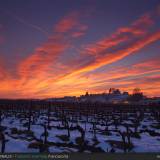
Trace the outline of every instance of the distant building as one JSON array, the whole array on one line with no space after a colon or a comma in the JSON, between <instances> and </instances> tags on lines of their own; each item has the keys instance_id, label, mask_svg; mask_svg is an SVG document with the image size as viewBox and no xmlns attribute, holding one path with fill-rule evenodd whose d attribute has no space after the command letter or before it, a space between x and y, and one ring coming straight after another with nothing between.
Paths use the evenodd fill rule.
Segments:
<instances>
[{"instance_id":1,"label":"distant building","mask_svg":"<svg viewBox=\"0 0 160 160\"><path fill-rule=\"evenodd\" d=\"M123 103L124 104L140 104L144 105L155 104L160 104L160 97L154 98L148 98L142 95L144 94L137 88L133 90L133 94L130 95L128 92L122 92L118 89L112 88L110 88L108 93L92 94L91 94L88 92L87 92L79 97L73 96L67 96L60 98L53 98L47 99L47 101L62 102L88 102L93 103L97 102L113 104Z\"/></svg>"},{"instance_id":2,"label":"distant building","mask_svg":"<svg viewBox=\"0 0 160 160\"><path fill-rule=\"evenodd\" d=\"M95 102L110 103L123 103L127 99L129 95L128 92L125 92L121 93L119 89L111 88L110 88L108 93L94 94L89 94L87 91L85 95L80 96L80 101L85 102Z\"/></svg>"},{"instance_id":3,"label":"distant building","mask_svg":"<svg viewBox=\"0 0 160 160\"><path fill-rule=\"evenodd\" d=\"M79 100L82 102L104 102L105 104L106 100L106 94L86 94L88 95L84 95L80 96Z\"/></svg>"}]
</instances>

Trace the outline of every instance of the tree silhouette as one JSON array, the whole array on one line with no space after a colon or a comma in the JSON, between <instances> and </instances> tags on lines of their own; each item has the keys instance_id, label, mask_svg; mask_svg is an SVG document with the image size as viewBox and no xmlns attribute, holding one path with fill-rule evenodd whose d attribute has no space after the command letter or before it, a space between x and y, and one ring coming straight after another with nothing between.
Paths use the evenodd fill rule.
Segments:
<instances>
[{"instance_id":1,"label":"tree silhouette","mask_svg":"<svg viewBox=\"0 0 160 160\"><path fill-rule=\"evenodd\" d=\"M128 100L131 101L135 101L136 102L142 100L144 96L143 95L143 94L140 89L141 88L137 88L133 89L133 94L129 96Z\"/></svg>"}]
</instances>

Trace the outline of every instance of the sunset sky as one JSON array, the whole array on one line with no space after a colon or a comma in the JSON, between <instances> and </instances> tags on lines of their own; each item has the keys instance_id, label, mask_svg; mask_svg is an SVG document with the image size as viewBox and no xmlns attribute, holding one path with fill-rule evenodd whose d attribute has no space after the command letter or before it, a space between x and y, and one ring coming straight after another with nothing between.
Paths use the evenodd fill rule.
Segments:
<instances>
[{"instance_id":1,"label":"sunset sky","mask_svg":"<svg viewBox=\"0 0 160 160\"><path fill-rule=\"evenodd\" d=\"M160 0L0 0L0 98L36 98L57 97L79 95L83 94L87 91L90 93L96 93L107 92L110 87L118 88L123 91L128 91L131 93L134 88L139 86L146 96L160 96Z\"/></svg>"}]
</instances>

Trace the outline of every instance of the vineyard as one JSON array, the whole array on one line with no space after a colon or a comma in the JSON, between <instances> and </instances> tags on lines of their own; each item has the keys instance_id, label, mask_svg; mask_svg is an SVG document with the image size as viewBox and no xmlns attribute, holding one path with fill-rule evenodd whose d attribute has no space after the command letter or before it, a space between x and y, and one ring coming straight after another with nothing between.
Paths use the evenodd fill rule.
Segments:
<instances>
[{"instance_id":1,"label":"vineyard","mask_svg":"<svg viewBox=\"0 0 160 160\"><path fill-rule=\"evenodd\" d=\"M12 101L10 100L1 100L0 105L0 150L2 153L13 152L27 152L31 153L36 152L49 152L53 153L70 152L84 152L88 153L99 152L110 152L114 153L125 152L160 152L160 106L145 106L123 105L110 105L99 103L67 103L39 101L19 100Z\"/></svg>"}]
</instances>

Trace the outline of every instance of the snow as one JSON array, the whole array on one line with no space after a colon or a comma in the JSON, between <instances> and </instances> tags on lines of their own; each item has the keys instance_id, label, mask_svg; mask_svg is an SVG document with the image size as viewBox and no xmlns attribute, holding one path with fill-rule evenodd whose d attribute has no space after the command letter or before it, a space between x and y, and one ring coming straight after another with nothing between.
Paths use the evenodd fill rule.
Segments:
<instances>
[{"instance_id":1,"label":"snow","mask_svg":"<svg viewBox=\"0 0 160 160\"><path fill-rule=\"evenodd\" d=\"M135 149L133 149L133 151L140 152L160 152L160 141L157 140L157 137L152 137L148 135L150 134L146 133L142 133L144 134L141 134L141 139L134 139L133 144L135 145Z\"/></svg>"},{"instance_id":2,"label":"snow","mask_svg":"<svg viewBox=\"0 0 160 160\"><path fill-rule=\"evenodd\" d=\"M29 142L23 140L15 139L10 139L6 144L5 152L9 153L7 152L14 153L21 153L24 152L22 153L33 152L37 152L37 150L33 149L28 149L28 146Z\"/></svg>"},{"instance_id":3,"label":"snow","mask_svg":"<svg viewBox=\"0 0 160 160\"><path fill-rule=\"evenodd\" d=\"M16 128L19 130L27 130L27 128L22 125L27 122L27 119L22 118L18 118L14 116L4 117L2 121L2 125L8 128L4 131L7 142L6 141L6 145L5 152L39 152L39 149L32 149L27 147L32 141L28 139L27 134L16 135L18 134L11 134L11 129ZM110 151L112 147L108 142L110 140L118 141L122 141L121 137L118 132L115 131L115 127L112 122L113 122L112 118L108 123L109 124L108 129L111 135L107 135L100 133L105 130L106 126L105 125L105 121L97 122L96 125L97 130L96 131L96 136L99 143L94 147L99 147L106 152ZM131 137L131 141L134 146L131 152L160 152L160 137L156 136L154 137L145 132L140 133L141 139ZM60 143L66 143L57 136L63 135L67 135L67 129L57 129L56 126L62 126L62 124L58 117L54 117L52 112L51 123L50 121L51 130L47 129L48 135L47 139L49 142ZM90 115L88 119L90 121L85 123L86 117L82 115L82 120L80 121L78 120L78 124L85 130L86 128L85 136L85 140L88 141L88 145L93 146L94 143L93 138L94 137L93 130L93 124L91 123L93 119ZM31 132L32 130L36 139L45 139L40 136L44 133L44 127L40 124L44 124L44 122L47 122L47 117L44 113L43 115L39 116L35 124L31 124ZM144 119L140 121L140 125L138 126L138 130L143 130L143 126L146 126L146 129L150 130L154 130L155 132L160 133L160 129L155 129L152 125L158 125L157 120L149 113L144 113ZM71 147L62 147L50 146L49 149L50 152L58 153L65 152L78 152L78 149ZM76 145L76 138L81 136L81 133L77 130L70 130L70 136L69 143ZM126 123L131 125L133 117L131 117L127 120L123 120L122 124L117 126L117 129L124 132L126 131L126 127L122 126ZM68 124L76 127L77 123L72 121ZM116 148L116 152L123 152L123 149ZM131 130L134 131L134 127L130 127ZM91 152L86 150L85 152ZM128 114L128 116L132 114Z\"/></svg>"}]
</instances>

